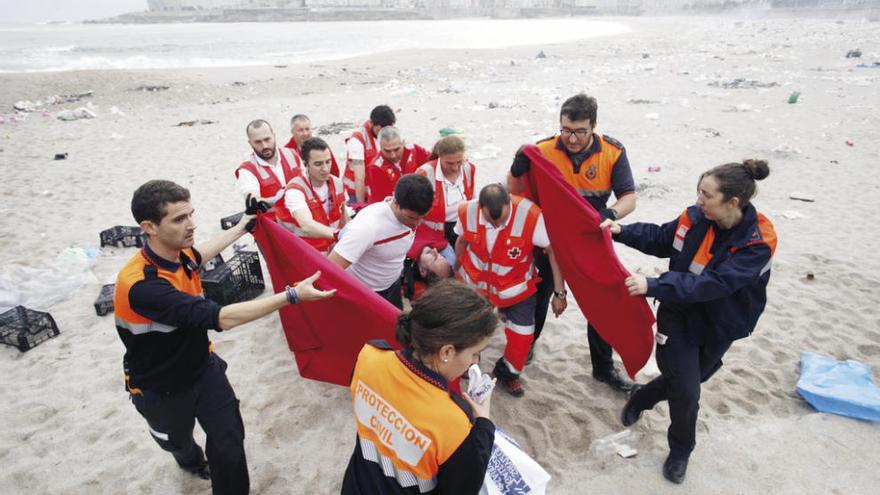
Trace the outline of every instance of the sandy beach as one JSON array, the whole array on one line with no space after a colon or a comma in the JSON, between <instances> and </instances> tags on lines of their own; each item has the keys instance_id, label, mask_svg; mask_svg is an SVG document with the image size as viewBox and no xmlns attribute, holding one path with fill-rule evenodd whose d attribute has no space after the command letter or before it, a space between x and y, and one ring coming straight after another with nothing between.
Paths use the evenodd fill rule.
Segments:
<instances>
[{"instance_id":1,"label":"sandy beach","mask_svg":"<svg viewBox=\"0 0 880 495\"><path fill-rule=\"evenodd\" d=\"M880 67L880 23L857 19L665 17L608 19L629 25L629 33L565 44L487 50L409 51L323 63L267 67L0 74L0 192L0 257L4 266L46 267L66 248L98 247L98 232L113 225L133 225L129 205L133 189L151 178L174 180L191 190L200 240L220 232L219 219L244 208L232 172L249 150L244 129L254 117L272 121L280 144L289 140L288 120L295 113L309 114L316 129L334 123L361 124L373 106L386 103L397 111L399 126L406 140L431 147L444 126L462 130L477 168L477 187L502 179L517 146L554 134L562 100L585 90L599 100L598 131L624 142L639 188L638 209L624 221L668 222L694 201L698 174L712 166L751 157L768 159L772 171L753 203L773 220L779 237L766 309L753 336L735 343L724 359L726 366L703 387L696 447L684 485L671 485L660 474L666 451L667 406L645 414L628 442L639 454L628 460L590 447L598 439L622 430L618 417L626 398L590 378L586 323L572 299L564 316L548 320L534 363L525 370L526 396L518 400L498 390L492 401L493 419L553 475L547 493L779 494L869 494L880 484L880 425L818 413L795 392L802 350L863 362L880 367L880 262L874 255L878 209ZM210 484L187 475L152 440L122 387L122 348L111 316L97 317L92 304L102 284L111 283L133 248L101 248L91 280L50 309L62 334L25 354L5 345L0 350L0 493L210 493ZM275 314L224 334L210 334L240 400L253 493L337 493L354 443L355 425L347 389L300 378ZM14 118L14 102L88 91L92 97ZM618 255L628 269L651 275L665 271L666 263L617 245ZM97 118L67 122L56 120L54 113L88 104ZM505 337L497 333L482 362L493 363L502 352ZM323 135L341 161L344 157L343 133ZM652 361L637 377L643 383L658 373ZM169 86L162 92L136 91L142 85ZM813 203L790 199L793 192L814 197ZM214 123L177 127L180 122L201 120ZM55 153L69 153L65 161L52 161ZM796 104L787 103L794 91L801 92ZM862 58L844 57L858 47Z\"/></svg>"}]
</instances>

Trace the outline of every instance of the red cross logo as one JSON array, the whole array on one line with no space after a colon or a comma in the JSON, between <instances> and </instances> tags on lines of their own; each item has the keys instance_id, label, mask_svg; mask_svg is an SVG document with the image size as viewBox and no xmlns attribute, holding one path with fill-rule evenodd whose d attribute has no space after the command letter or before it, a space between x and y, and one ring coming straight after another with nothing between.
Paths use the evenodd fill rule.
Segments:
<instances>
[{"instance_id":1,"label":"red cross logo","mask_svg":"<svg viewBox=\"0 0 880 495\"><path fill-rule=\"evenodd\" d=\"M518 258L522 255L522 250L518 247L512 247L508 249L507 254L510 259L514 259L514 260Z\"/></svg>"}]
</instances>

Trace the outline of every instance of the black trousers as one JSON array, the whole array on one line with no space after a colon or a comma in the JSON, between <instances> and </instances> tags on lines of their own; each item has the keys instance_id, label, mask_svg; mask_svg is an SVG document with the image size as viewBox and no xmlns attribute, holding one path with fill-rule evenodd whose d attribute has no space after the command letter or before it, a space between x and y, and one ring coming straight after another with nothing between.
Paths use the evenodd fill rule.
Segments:
<instances>
[{"instance_id":1,"label":"black trousers","mask_svg":"<svg viewBox=\"0 0 880 495\"><path fill-rule=\"evenodd\" d=\"M534 340L536 343L542 332L547 317L549 305L554 292L552 270L549 262L549 258L543 250L536 250L534 257L534 262L541 280L537 286L537 303L535 313L535 329ZM593 326L588 323L588 329L587 333L593 372L598 374L610 373L613 369L612 347L604 341Z\"/></svg>"},{"instance_id":2,"label":"black trousers","mask_svg":"<svg viewBox=\"0 0 880 495\"><path fill-rule=\"evenodd\" d=\"M632 399L640 409L650 409L660 401L668 400L671 423L667 434L671 457L682 459L687 459L695 446L695 434L701 388L700 384L710 378L722 365L722 358L731 345L731 341L725 338L712 335L703 336L702 342L697 342L686 334L685 314L679 311L665 309L662 303L658 312L658 332L667 336L666 344L656 346L656 358L661 374L636 392Z\"/></svg>"},{"instance_id":3,"label":"black trousers","mask_svg":"<svg viewBox=\"0 0 880 495\"><path fill-rule=\"evenodd\" d=\"M378 295L392 304L399 309L403 310L402 291L402 282L400 276L389 288L376 292Z\"/></svg>"},{"instance_id":4,"label":"black trousers","mask_svg":"<svg viewBox=\"0 0 880 495\"><path fill-rule=\"evenodd\" d=\"M171 453L179 465L185 469L196 469L205 462L205 455L192 436L196 419L206 434L206 445L207 461L210 468L213 494L247 494L249 490L249 479L244 448L244 428L239 409L239 402L225 375L226 363L213 353L209 358L210 362L194 384L185 390L173 393L160 393L144 390L142 394L131 395L131 399L139 413L146 419L151 435L161 448Z\"/></svg>"}]
</instances>

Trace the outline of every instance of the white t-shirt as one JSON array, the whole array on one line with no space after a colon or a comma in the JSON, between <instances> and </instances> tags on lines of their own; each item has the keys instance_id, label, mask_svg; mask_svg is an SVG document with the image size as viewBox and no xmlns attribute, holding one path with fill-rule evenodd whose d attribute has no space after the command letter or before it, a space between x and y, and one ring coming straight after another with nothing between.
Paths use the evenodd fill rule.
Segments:
<instances>
[{"instance_id":1,"label":"white t-shirt","mask_svg":"<svg viewBox=\"0 0 880 495\"><path fill-rule=\"evenodd\" d=\"M439 173L441 179L440 183L443 188L444 198L445 202L446 222L452 222L457 220L458 212L458 207L461 202L468 201L465 195L464 174L463 170L460 172L458 178L451 183L442 172L439 165L435 173Z\"/></svg>"},{"instance_id":2,"label":"white t-shirt","mask_svg":"<svg viewBox=\"0 0 880 495\"><path fill-rule=\"evenodd\" d=\"M281 162L281 150L276 147L275 162L276 163L272 164L264 160L255 153L252 153L247 160L253 163L258 167L262 168L267 172L274 175L282 186L286 185L285 178ZM256 197L261 197L259 180L254 174L247 170L242 170L238 172L237 185L243 196L250 194ZM273 204L279 200L284 194L283 186L272 199ZM290 161L291 165L296 164Z\"/></svg>"},{"instance_id":3,"label":"white t-shirt","mask_svg":"<svg viewBox=\"0 0 880 495\"><path fill-rule=\"evenodd\" d=\"M285 205L292 214L298 210L303 209L308 210L307 200L305 194L298 189L292 188L285 192ZM326 181L322 186L316 187L312 187L315 193L324 206L325 212L329 215L332 204L329 200L329 188Z\"/></svg>"},{"instance_id":4,"label":"white t-shirt","mask_svg":"<svg viewBox=\"0 0 880 495\"><path fill-rule=\"evenodd\" d=\"M363 161L365 156L365 145L355 138L350 138L346 145L349 160L358 160Z\"/></svg>"},{"instance_id":5,"label":"white t-shirt","mask_svg":"<svg viewBox=\"0 0 880 495\"><path fill-rule=\"evenodd\" d=\"M415 231L400 223L394 215L388 202L384 201L367 206L348 224L334 250L338 255L351 263L347 271L373 291L382 291L391 286L401 275L404 259L415 238Z\"/></svg>"},{"instance_id":6,"label":"white t-shirt","mask_svg":"<svg viewBox=\"0 0 880 495\"><path fill-rule=\"evenodd\" d=\"M510 222L513 215L509 215L507 220L504 225L496 228L488 222L481 212L479 216L479 224L486 226L486 237L487 249L491 254L495 242L499 234ZM536 224L532 239L532 244L536 247L545 248L550 245L549 239L543 217L543 213L541 213ZM456 234L461 235L465 232L459 220L454 229Z\"/></svg>"}]
</instances>

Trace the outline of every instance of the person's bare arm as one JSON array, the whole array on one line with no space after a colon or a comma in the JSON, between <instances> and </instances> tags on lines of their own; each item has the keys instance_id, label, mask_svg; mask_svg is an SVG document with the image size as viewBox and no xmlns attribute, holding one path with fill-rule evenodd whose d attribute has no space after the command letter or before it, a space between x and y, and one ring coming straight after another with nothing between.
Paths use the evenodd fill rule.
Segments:
<instances>
[{"instance_id":1,"label":"person's bare arm","mask_svg":"<svg viewBox=\"0 0 880 495\"><path fill-rule=\"evenodd\" d=\"M456 241L454 250L455 250L456 259L454 269L457 273L461 265L461 258L465 255L468 242L462 237L464 236L459 236Z\"/></svg>"},{"instance_id":2,"label":"person's bare arm","mask_svg":"<svg viewBox=\"0 0 880 495\"><path fill-rule=\"evenodd\" d=\"M241 219L235 226L208 240L193 247L201 254L203 262L210 260L216 256L227 247L237 240L247 232L246 227L247 223L256 217L253 215L242 215Z\"/></svg>"},{"instance_id":3,"label":"person's bare arm","mask_svg":"<svg viewBox=\"0 0 880 495\"><path fill-rule=\"evenodd\" d=\"M302 230L306 233L308 237L319 238L325 238L332 239L334 235L335 229L317 222L313 217L309 209L307 208L301 208L293 212L293 216Z\"/></svg>"},{"instance_id":4,"label":"person's bare arm","mask_svg":"<svg viewBox=\"0 0 880 495\"><path fill-rule=\"evenodd\" d=\"M223 330L229 330L240 325L263 317L289 304L286 292L281 292L274 295L254 300L231 304L221 308L219 315L219 327ZM314 283L320 276L320 270L311 276L298 283L294 289L300 302L314 301L331 297L335 294L336 289L325 291L315 288Z\"/></svg>"},{"instance_id":5,"label":"person's bare arm","mask_svg":"<svg viewBox=\"0 0 880 495\"><path fill-rule=\"evenodd\" d=\"M617 212L617 220L621 219L634 211L636 207L636 195L633 191L633 193L626 194L619 198L616 199L618 200L610 207Z\"/></svg>"},{"instance_id":6,"label":"person's bare arm","mask_svg":"<svg viewBox=\"0 0 880 495\"><path fill-rule=\"evenodd\" d=\"M551 304L554 315L558 317L567 307L567 299L556 297L555 293L561 292L565 290L564 280L553 250L551 246L547 246L545 250L547 254L553 277L554 293L551 302Z\"/></svg>"},{"instance_id":7,"label":"person's bare arm","mask_svg":"<svg viewBox=\"0 0 880 495\"><path fill-rule=\"evenodd\" d=\"M334 250L328 254L328 259L343 269L347 269L351 264L348 260L345 259L341 256Z\"/></svg>"},{"instance_id":8,"label":"person's bare arm","mask_svg":"<svg viewBox=\"0 0 880 495\"><path fill-rule=\"evenodd\" d=\"M362 160L353 160L349 166L353 170L355 185L355 193L357 202L362 203L366 201L365 169L365 162Z\"/></svg>"}]
</instances>

